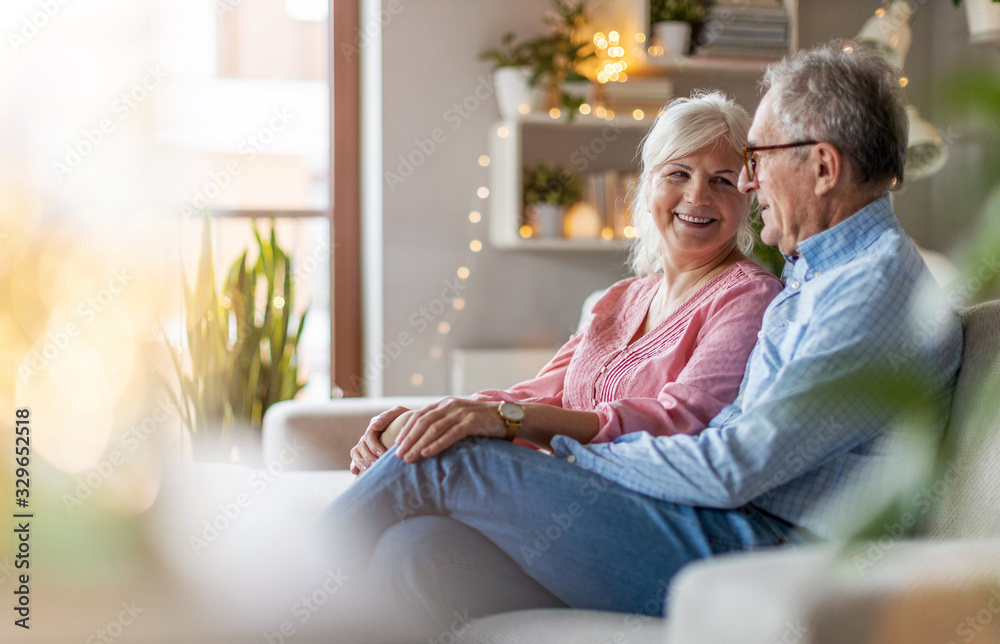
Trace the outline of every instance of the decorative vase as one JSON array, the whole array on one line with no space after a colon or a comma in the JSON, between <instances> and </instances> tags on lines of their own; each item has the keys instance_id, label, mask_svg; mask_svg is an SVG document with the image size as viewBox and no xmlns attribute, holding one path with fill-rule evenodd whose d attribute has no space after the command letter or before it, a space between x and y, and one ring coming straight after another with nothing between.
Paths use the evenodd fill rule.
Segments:
<instances>
[{"instance_id":1,"label":"decorative vase","mask_svg":"<svg viewBox=\"0 0 1000 644\"><path fill-rule=\"evenodd\" d=\"M540 101L542 92L531 87L529 82L531 73L531 67L501 67L494 71L493 77L496 100L501 117L506 120L517 118L519 115L535 109Z\"/></svg>"},{"instance_id":2,"label":"decorative vase","mask_svg":"<svg viewBox=\"0 0 1000 644\"><path fill-rule=\"evenodd\" d=\"M977 42L1000 41L1000 3L994 3L990 0L964 0L970 35L970 42Z\"/></svg>"},{"instance_id":3,"label":"decorative vase","mask_svg":"<svg viewBox=\"0 0 1000 644\"><path fill-rule=\"evenodd\" d=\"M687 56L690 49L691 33L692 29L690 24L685 22L672 21L656 22L653 27L655 36L664 50L664 56L669 56L673 55L682 56Z\"/></svg>"},{"instance_id":4,"label":"decorative vase","mask_svg":"<svg viewBox=\"0 0 1000 644\"><path fill-rule=\"evenodd\" d=\"M563 226L562 216L563 210L562 206L558 204L538 203L528 205L529 216L538 237L543 238L556 238L561 237Z\"/></svg>"}]
</instances>

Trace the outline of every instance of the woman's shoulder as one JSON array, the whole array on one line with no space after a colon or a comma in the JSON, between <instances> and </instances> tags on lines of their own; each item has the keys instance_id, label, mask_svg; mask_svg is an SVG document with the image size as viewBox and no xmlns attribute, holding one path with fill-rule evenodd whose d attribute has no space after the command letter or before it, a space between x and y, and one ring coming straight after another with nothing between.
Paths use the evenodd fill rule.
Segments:
<instances>
[{"instance_id":1,"label":"woman's shoulder","mask_svg":"<svg viewBox=\"0 0 1000 644\"><path fill-rule=\"evenodd\" d=\"M751 259L747 258L732 265L723 274L726 278L723 290L734 288L742 290L760 291L766 293L770 293L772 297L782 290L783 286L778 278Z\"/></svg>"}]
</instances>

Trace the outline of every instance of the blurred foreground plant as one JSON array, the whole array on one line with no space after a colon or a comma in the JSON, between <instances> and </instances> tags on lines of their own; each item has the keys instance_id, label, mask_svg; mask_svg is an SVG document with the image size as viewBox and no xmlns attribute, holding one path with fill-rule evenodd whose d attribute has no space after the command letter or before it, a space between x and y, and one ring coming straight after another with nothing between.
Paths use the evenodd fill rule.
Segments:
<instances>
[{"instance_id":1,"label":"blurred foreground plant","mask_svg":"<svg viewBox=\"0 0 1000 644\"><path fill-rule=\"evenodd\" d=\"M248 262L249 249L243 251L230 267L222 284L221 291L217 292L210 219L207 215L203 223L201 250L193 289L184 281L185 332L186 350L182 354L185 364L171 352L179 384L180 400L176 401L184 423L201 444L225 446L236 427L260 427L264 413L274 403L292 398L307 384L299 381L297 350L304 326L308 306L293 320L295 299L290 257L277 243L273 220L268 241L262 238L254 221L253 227L258 253L255 261Z\"/></svg>"}]
</instances>

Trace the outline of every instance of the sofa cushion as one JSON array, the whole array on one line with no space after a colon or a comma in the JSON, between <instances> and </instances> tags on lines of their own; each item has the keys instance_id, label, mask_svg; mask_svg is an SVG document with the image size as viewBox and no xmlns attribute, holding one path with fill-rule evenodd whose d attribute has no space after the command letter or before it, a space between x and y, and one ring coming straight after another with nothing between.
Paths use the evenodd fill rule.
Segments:
<instances>
[{"instance_id":1,"label":"sofa cushion","mask_svg":"<svg viewBox=\"0 0 1000 644\"><path fill-rule=\"evenodd\" d=\"M934 483L921 493L933 508L926 532L928 537L946 539L1000 537L1000 301L991 301L962 311L964 338L963 360L959 371L950 420L942 446L942 468Z\"/></svg>"},{"instance_id":2,"label":"sofa cushion","mask_svg":"<svg viewBox=\"0 0 1000 644\"><path fill-rule=\"evenodd\" d=\"M538 609L504 613L477 619L455 638L455 642L468 644L666 644L666 621L661 618L601 611L574 609Z\"/></svg>"}]
</instances>

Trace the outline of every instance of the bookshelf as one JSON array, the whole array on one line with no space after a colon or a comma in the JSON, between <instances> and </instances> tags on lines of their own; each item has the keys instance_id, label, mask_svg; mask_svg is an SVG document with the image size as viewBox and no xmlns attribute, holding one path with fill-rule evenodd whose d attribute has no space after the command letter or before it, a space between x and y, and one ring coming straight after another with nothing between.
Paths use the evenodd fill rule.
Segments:
<instances>
[{"instance_id":1,"label":"bookshelf","mask_svg":"<svg viewBox=\"0 0 1000 644\"><path fill-rule=\"evenodd\" d=\"M550 237L522 237L519 232L524 222L522 200L522 169L540 164L567 167L585 178L609 172L626 173L638 171L638 147L653 121L652 115L638 120L629 115L608 119L579 115L571 122L564 117L552 118L546 114L530 113L517 119L500 121L491 126L489 137L490 162L490 240L494 247L510 250L606 250L617 251L626 248L628 241L620 236L613 239L573 239ZM615 199L623 198L620 192Z\"/></svg>"}]
</instances>

